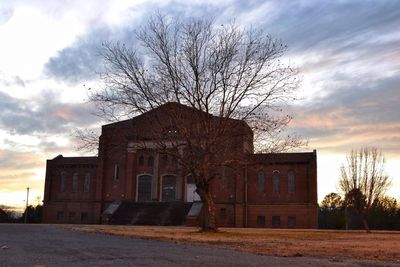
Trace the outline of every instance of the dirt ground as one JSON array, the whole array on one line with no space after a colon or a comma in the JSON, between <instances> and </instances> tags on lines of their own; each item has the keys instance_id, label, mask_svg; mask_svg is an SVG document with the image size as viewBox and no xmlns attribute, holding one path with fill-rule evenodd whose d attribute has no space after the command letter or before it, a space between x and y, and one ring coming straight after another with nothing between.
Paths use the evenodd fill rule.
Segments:
<instances>
[{"instance_id":1,"label":"dirt ground","mask_svg":"<svg viewBox=\"0 0 400 267\"><path fill-rule=\"evenodd\" d=\"M219 232L215 233L200 233L197 228L183 227L128 226L94 225L88 225L78 226L64 226L74 230L137 237L145 239L151 239L162 240L177 243L185 243L210 245L238 250L263 255L290 257L312 256L331 257L348 257L361 259L387 261L400 263L400 232L378 231L374 231L368 234L362 231L340 231L318 230L297 230L275 229L231 228L220 228Z\"/></svg>"}]
</instances>

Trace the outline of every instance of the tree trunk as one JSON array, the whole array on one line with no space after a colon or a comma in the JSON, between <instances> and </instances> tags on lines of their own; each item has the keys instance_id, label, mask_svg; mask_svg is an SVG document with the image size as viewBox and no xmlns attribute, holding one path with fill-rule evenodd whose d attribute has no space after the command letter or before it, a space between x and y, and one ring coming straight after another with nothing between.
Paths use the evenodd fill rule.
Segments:
<instances>
[{"instance_id":1,"label":"tree trunk","mask_svg":"<svg viewBox=\"0 0 400 267\"><path fill-rule=\"evenodd\" d=\"M364 228L365 229L367 233L370 233L371 232L369 228L367 220L367 216L364 214L363 213L363 218L362 220Z\"/></svg>"},{"instance_id":2,"label":"tree trunk","mask_svg":"<svg viewBox=\"0 0 400 267\"><path fill-rule=\"evenodd\" d=\"M204 219L201 223L201 227L202 231L208 231L213 232L217 231L216 217L215 213L215 205L210 191L208 187L200 187L198 186L196 190L197 192L200 196L204 206L203 209Z\"/></svg>"}]
</instances>

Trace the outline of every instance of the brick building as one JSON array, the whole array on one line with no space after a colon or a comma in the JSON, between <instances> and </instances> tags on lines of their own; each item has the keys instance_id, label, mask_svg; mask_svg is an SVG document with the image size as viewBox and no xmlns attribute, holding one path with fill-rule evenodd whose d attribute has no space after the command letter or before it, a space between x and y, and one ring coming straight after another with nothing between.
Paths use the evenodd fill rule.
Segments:
<instances>
[{"instance_id":1,"label":"brick building","mask_svg":"<svg viewBox=\"0 0 400 267\"><path fill-rule=\"evenodd\" d=\"M47 161L44 200L44 222L53 223L104 223L127 224L157 224L162 225L188 223L195 223L200 215L202 205L199 196L194 192L196 187L192 177L174 158L167 154L159 152L160 133L170 135L175 132L168 117L168 110L177 108L185 121L190 121L193 109L173 103L169 103L129 120L103 125L99 143L99 157L65 157L61 155ZM233 168L225 166L218 168L219 177L212 181L211 188L212 196L216 205L218 226L253 227L276 227L317 228L317 176L316 151L303 153L253 154L253 134L245 122L232 120L232 130L225 146L229 148L230 153L223 153L217 157L231 157L240 158L243 163ZM219 119L211 115L212 120Z\"/></svg>"}]
</instances>

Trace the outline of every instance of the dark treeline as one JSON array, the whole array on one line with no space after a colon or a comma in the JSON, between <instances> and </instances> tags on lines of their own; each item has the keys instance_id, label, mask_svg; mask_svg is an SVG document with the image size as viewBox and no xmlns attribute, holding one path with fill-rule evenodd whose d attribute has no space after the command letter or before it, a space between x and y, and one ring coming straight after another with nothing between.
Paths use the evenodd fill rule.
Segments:
<instances>
[{"instance_id":1,"label":"dark treeline","mask_svg":"<svg viewBox=\"0 0 400 267\"><path fill-rule=\"evenodd\" d=\"M342 200L341 196L335 193L326 195L319 208L319 228L324 229L347 229L352 230L363 229L362 215L350 207L346 208L345 201ZM370 229L379 230L400 230L400 209L395 198L387 197L382 197L382 198L375 200L368 213L368 217L367 218Z\"/></svg>"},{"instance_id":2,"label":"dark treeline","mask_svg":"<svg viewBox=\"0 0 400 267\"><path fill-rule=\"evenodd\" d=\"M41 223L42 221L43 207L44 206L40 205L35 206L29 205L21 215L19 215L14 211L10 209L1 209L0 207L0 223L24 223L25 221L25 216L27 216L26 218L26 222L29 223Z\"/></svg>"}]
</instances>

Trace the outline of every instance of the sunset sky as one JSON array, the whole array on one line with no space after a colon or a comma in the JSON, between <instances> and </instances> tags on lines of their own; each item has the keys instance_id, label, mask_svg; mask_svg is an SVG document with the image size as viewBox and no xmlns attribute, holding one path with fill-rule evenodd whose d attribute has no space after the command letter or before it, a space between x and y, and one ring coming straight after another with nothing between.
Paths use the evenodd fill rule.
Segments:
<instances>
[{"instance_id":1,"label":"sunset sky","mask_svg":"<svg viewBox=\"0 0 400 267\"><path fill-rule=\"evenodd\" d=\"M61 154L68 156L81 155L77 152L73 132L76 128L98 128L102 123L101 119L93 115L94 107L87 102L87 87L99 87L98 74L102 67L102 61L98 54L102 41L119 41L129 44L132 39L132 31L157 10L164 14L182 19L194 17L214 17L216 22L222 24L234 20L240 25L261 27L274 37L282 39L290 48L285 58L300 69L302 82L298 95L299 99L288 108L288 112L295 117L289 129L309 140L307 151L316 149L318 153L318 197L321 201L326 194L338 190L337 185L340 164L345 161L345 156L350 150L366 146L374 146L381 148L387 159L387 171L394 181L388 194L400 200L400 1L369 0L330 1L296 0L256 1L190 1L68 0L0 0L0 205L25 206L26 186L31 188L30 203L43 196L46 160Z\"/></svg>"}]
</instances>

